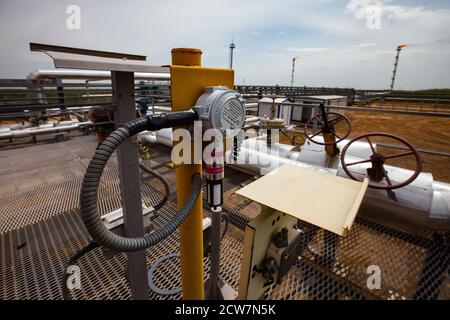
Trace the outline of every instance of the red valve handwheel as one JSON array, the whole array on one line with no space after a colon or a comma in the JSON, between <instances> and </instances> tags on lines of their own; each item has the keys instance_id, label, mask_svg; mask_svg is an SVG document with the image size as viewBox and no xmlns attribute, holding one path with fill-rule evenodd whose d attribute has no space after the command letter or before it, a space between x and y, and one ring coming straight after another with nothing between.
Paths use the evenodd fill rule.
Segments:
<instances>
[{"instance_id":1,"label":"red valve handwheel","mask_svg":"<svg viewBox=\"0 0 450 320\"><path fill-rule=\"evenodd\" d=\"M318 114L310 119L305 125L304 132L308 140L314 143L321 145L331 145L339 142L343 140L350 134L351 130L351 123L349 119L345 116L341 114L334 112L326 112L326 114L328 125L328 129L322 115L323 114ZM328 143L313 139L322 133L330 133L335 137L336 141ZM343 121L344 121L346 127L344 134L337 134L334 126ZM315 123L319 130L313 133L312 132Z\"/></svg>"},{"instance_id":2,"label":"red valve handwheel","mask_svg":"<svg viewBox=\"0 0 450 320\"><path fill-rule=\"evenodd\" d=\"M354 180L360 181L362 180L355 176L349 168L354 165L364 163L372 163L372 167L367 169L366 176L370 178L369 186L376 189L389 190L400 188L409 184L417 178L422 169L422 163L418 152L415 147L405 140L397 136L383 133L374 133L362 135L351 140L349 142L343 149L341 153L341 163L344 170L348 176ZM384 167L386 160L409 156L414 155L416 164L415 169L412 175L404 181L395 183L391 180L387 172ZM368 142L372 151L372 154L369 159L362 160L349 163L346 163L345 156L348 149L354 142L363 139ZM371 141L375 137L380 137L389 138L401 143L402 146L406 146L405 151L403 151L393 155L384 155L379 152L375 151ZM386 184L379 184L384 181Z\"/></svg>"}]
</instances>

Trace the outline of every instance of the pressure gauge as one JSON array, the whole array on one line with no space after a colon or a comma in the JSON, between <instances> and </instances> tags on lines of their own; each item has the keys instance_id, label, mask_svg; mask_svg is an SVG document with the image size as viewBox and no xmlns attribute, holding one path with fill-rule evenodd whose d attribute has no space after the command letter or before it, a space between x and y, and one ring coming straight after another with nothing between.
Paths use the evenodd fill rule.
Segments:
<instances>
[{"instance_id":1,"label":"pressure gauge","mask_svg":"<svg viewBox=\"0 0 450 320\"><path fill-rule=\"evenodd\" d=\"M234 91L222 86L216 86L212 87L206 87L204 92L198 99L194 108L203 122L204 129L214 128L221 131L223 135L232 136L237 134L240 129L244 126L245 118L245 108L243 100L238 92Z\"/></svg>"}]
</instances>

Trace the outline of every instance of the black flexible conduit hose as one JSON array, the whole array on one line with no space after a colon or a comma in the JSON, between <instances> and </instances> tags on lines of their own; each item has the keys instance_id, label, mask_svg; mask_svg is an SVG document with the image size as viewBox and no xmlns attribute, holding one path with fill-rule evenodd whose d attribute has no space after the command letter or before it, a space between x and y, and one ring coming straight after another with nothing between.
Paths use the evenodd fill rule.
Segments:
<instances>
[{"instance_id":1,"label":"black flexible conduit hose","mask_svg":"<svg viewBox=\"0 0 450 320\"><path fill-rule=\"evenodd\" d=\"M166 238L178 228L186 218L195 205L201 191L202 180L200 173L197 173L192 176L193 184L191 193L180 210L166 225L154 232L138 238L130 238L119 236L108 230L101 220L97 208L97 196L100 179L107 162L113 153L125 140L138 133L145 130L155 131L160 129L192 124L198 117L194 110L187 111L177 112L155 116L148 116L131 121L121 126L113 132L100 144L88 166L83 182L81 190L80 201L81 216L85 226L93 240L100 245L118 252L126 252L143 250L158 243Z\"/></svg>"},{"instance_id":2,"label":"black flexible conduit hose","mask_svg":"<svg viewBox=\"0 0 450 320\"><path fill-rule=\"evenodd\" d=\"M160 209L166 204L169 199L170 195L170 186L166 178L159 173L155 170L150 168L143 163L141 162L139 165L142 170L158 179L164 186L165 192L162 200L153 206L154 210L156 211Z\"/></svg>"},{"instance_id":3,"label":"black flexible conduit hose","mask_svg":"<svg viewBox=\"0 0 450 320\"><path fill-rule=\"evenodd\" d=\"M72 297L69 290L67 286L68 275L67 271L69 266L74 265L78 262L78 260L88 253L99 247L99 245L93 241L90 242L90 243L77 252L76 252L74 256L72 256L67 264L64 269L64 274L62 280L62 293L64 300L72 300Z\"/></svg>"}]
</instances>

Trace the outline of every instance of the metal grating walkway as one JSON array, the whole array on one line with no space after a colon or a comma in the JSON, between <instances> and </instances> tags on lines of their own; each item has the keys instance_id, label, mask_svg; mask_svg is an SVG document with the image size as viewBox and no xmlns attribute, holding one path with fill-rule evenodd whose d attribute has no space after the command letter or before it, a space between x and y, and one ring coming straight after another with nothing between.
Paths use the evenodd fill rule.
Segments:
<instances>
[{"instance_id":1,"label":"metal grating walkway","mask_svg":"<svg viewBox=\"0 0 450 320\"><path fill-rule=\"evenodd\" d=\"M63 267L71 256L90 241L77 213L78 200L82 177L88 161L95 147L94 137L88 136L57 143L0 151L0 251L0 299L62 299L60 285ZM423 238L414 237L358 218L349 236L336 244L337 250L333 251L329 235L323 231L304 225L305 233L311 239L296 265L291 270L281 285L267 288L265 299L450 299L449 258L449 235L433 234ZM242 255L243 231L246 223L258 214L260 205L232 194L243 183L250 181L250 177L227 168L225 185L226 199L224 210L230 215L231 226L222 244L222 265L221 278L237 289ZM79 261L82 289L72 292L74 299L130 299L130 293L124 271L127 255L121 254L108 261L98 248ZM105 171L100 192L101 212L105 213L120 207L117 162L113 158ZM155 281L158 286L168 289L180 286L178 260L170 260L161 265L155 274ZM172 194L168 203L154 222L156 227L161 226L177 211L174 170L160 166L159 171L167 177L172 186ZM178 251L178 232L147 251L148 266L161 256ZM148 204L156 203L161 195L163 187L142 176L142 192L144 201ZM382 272L381 290L368 290L366 284L368 275L366 271L369 265L379 265ZM168 149L162 147L152 150L151 166L168 162ZM180 299L181 295L161 296L149 290L150 299ZM209 270L209 261L205 258L205 275Z\"/></svg>"}]
</instances>

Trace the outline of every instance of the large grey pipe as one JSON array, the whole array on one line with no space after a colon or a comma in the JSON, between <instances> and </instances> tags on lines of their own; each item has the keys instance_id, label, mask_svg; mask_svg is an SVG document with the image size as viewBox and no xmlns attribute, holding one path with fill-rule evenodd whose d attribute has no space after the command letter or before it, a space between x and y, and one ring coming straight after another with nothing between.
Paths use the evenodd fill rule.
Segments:
<instances>
[{"instance_id":1,"label":"large grey pipe","mask_svg":"<svg viewBox=\"0 0 450 320\"><path fill-rule=\"evenodd\" d=\"M197 118L195 111L191 110L155 116L148 116L131 121L123 125L110 134L98 147L87 169L82 186L80 199L81 215L85 226L93 240L97 243L114 251L123 252L137 251L145 249L158 243L166 238L178 228L187 217L193 208L198 198L201 191L202 181L200 173L197 173L192 176L193 182L193 187L191 193L178 214L173 217L168 223L158 230L143 237L131 238L122 237L112 232L102 223L97 207L97 200L98 188L101 176L107 162L113 153L125 140L138 133L144 130L157 130L164 128L192 124Z\"/></svg>"}]
</instances>

